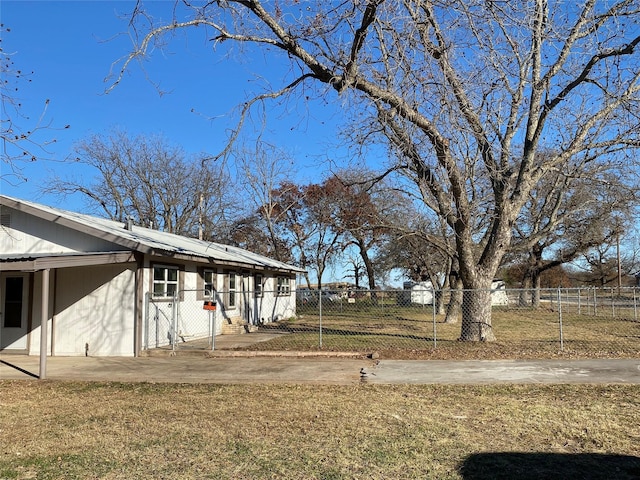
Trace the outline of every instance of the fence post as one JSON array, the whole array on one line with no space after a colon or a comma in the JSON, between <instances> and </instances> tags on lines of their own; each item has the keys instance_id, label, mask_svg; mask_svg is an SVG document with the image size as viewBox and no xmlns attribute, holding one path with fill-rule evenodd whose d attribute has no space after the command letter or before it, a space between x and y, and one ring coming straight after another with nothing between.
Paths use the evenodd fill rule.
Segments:
<instances>
[{"instance_id":1,"label":"fence post","mask_svg":"<svg viewBox=\"0 0 640 480\"><path fill-rule=\"evenodd\" d=\"M322 331L322 297L321 290L318 291L319 299L318 297L319 315L319 347L321 350L323 346Z\"/></svg>"},{"instance_id":2,"label":"fence post","mask_svg":"<svg viewBox=\"0 0 640 480\"><path fill-rule=\"evenodd\" d=\"M437 337L436 316L436 311L435 290L432 286L432 309L433 331L433 342L434 350L437 346ZM423 301L423 305L424 307L424 303Z\"/></svg>"},{"instance_id":3,"label":"fence post","mask_svg":"<svg viewBox=\"0 0 640 480\"><path fill-rule=\"evenodd\" d=\"M178 326L177 298L177 292L174 292L173 296L172 307L172 350L175 354L177 340Z\"/></svg>"},{"instance_id":4,"label":"fence post","mask_svg":"<svg viewBox=\"0 0 640 480\"><path fill-rule=\"evenodd\" d=\"M153 293L149 291L149 299L154 309L154 320L153 318L155 333L155 344L154 348L158 348L161 342L160 335L161 311L159 306L155 301L154 303ZM168 324L168 328L172 330L172 318L170 323Z\"/></svg>"},{"instance_id":5,"label":"fence post","mask_svg":"<svg viewBox=\"0 0 640 480\"><path fill-rule=\"evenodd\" d=\"M578 315L581 315L581 289L579 286L577 290L578 300Z\"/></svg>"},{"instance_id":6,"label":"fence post","mask_svg":"<svg viewBox=\"0 0 640 480\"><path fill-rule=\"evenodd\" d=\"M563 339L563 325L562 312L561 293L561 289L562 288L558 287L557 295L558 307L559 324L560 344L560 350L564 352Z\"/></svg>"},{"instance_id":7,"label":"fence post","mask_svg":"<svg viewBox=\"0 0 640 480\"><path fill-rule=\"evenodd\" d=\"M593 293L594 311L594 316L598 317L597 300L597 294L596 289L597 288L593 287Z\"/></svg>"},{"instance_id":8,"label":"fence post","mask_svg":"<svg viewBox=\"0 0 640 480\"><path fill-rule=\"evenodd\" d=\"M634 285L633 290L633 296L634 314L634 321L638 321L637 312L637 301L636 292L636 288Z\"/></svg>"},{"instance_id":9,"label":"fence post","mask_svg":"<svg viewBox=\"0 0 640 480\"><path fill-rule=\"evenodd\" d=\"M614 292L614 288L612 287L610 287L611 300L612 314L612 318L615 318L615 311Z\"/></svg>"},{"instance_id":10,"label":"fence post","mask_svg":"<svg viewBox=\"0 0 640 480\"><path fill-rule=\"evenodd\" d=\"M149 350L149 340L150 332L149 328L150 320L149 321L150 313L150 292L145 293L145 309L143 330L142 339L142 350Z\"/></svg>"},{"instance_id":11,"label":"fence post","mask_svg":"<svg viewBox=\"0 0 640 480\"><path fill-rule=\"evenodd\" d=\"M216 323L216 316L217 310L208 310L209 318L209 324L211 331L211 351L215 350ZM214 302L214 292L213 289L210 293L210 301Z\"/></svg>"}]
</instances>

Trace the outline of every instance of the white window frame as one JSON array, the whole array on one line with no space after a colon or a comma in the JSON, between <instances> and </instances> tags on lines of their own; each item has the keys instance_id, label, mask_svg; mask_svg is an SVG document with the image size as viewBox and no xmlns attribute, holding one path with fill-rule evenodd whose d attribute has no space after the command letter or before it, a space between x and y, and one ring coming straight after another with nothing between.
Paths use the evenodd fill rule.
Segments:
<instances>
[{"instance_id":1,"label":"white window frame","mask_svg":"<svg viewBox=\"0 0 640 480\"><path fill-rule=\"evenodd\" d=\"M291 277L279 276L277 278L277 283L276 296L291 296Z\"/></svg>"},{"instance_id":2,"label":"white window frame","mask_svg":"<svg viewBox=\"0 0 640 480\"><path fill-rule=\"evenodd\" d=\"M175 265L153 264L152 267L152 294L154 299L173 299L179 292L180 268ZM169 278L169 271L175 271L175 280ZM163 271L162 278L156 278L156 271ZM160 285L163 287L161 291L157 290L156 285ZM174 286L172 294L169 294L171 289L170 286Z\"/></svg>"},{"instance_id":3,"label":"white window frame","mask_svg":"<svg viewBox=\"0 0 640 480\"><path fill-rule=\"evenodd\" d=\"M204 296L207 298L211 297L215 293L216 289L216 281L217 271L212 269L204 269L202 272L203 284ZM207 276L211 276L208 282Z\"/></svg>"},{"instance_id":4,"label":"white window frame","mask_svg":"<svg viewBox=\"0 0 640 480\"><path fill-rule=\"evenodd\" d=\"M263 274L255 274L254 277L254 293L255 297L262 297L264 292L263 293L264 285L264 278Z\"/></svg>"},{"instance_id":5,"label":"white window frame","mask_svg":"<svg viewBox=\"0 0 640 480\"><path fill-rule=\"evenodd\" d=\"M225 292L226 296L226 300L225 305L226 309L233 310L237 308L237 292L238 282L237 278L238 276L236 272L226 272L226 287L227 291Z\"/></svg>"}]
</instances>

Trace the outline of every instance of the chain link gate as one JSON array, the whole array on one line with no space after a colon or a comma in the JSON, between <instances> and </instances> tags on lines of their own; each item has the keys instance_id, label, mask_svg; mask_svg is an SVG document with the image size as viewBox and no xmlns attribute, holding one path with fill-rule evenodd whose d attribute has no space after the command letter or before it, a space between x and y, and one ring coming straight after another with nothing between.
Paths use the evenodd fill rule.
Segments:
<instances>
[{"instance_id":1,"label":"chain link gate","mask_svg":"<svg viewBox=\"0 0 640 480\"><path fill-rule=\"evenodd\" d=\"M220 333L220 322L217 317L217 309L216 292L210 292L202 290L181 290L176 292L172 298L155 299L152 293L147 293L146 300L143 350L159 349L178 350L215 350L215 336Z\"/></svg>"}]
</instances>

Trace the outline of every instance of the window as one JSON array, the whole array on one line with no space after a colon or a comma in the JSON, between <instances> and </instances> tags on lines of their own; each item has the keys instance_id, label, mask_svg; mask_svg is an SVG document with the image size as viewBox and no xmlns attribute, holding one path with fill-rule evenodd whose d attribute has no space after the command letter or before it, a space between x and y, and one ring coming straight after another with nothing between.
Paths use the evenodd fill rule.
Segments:
<instances>
[{"instance_id":1,"label":"window","mask_svg":"<svg viewBox=\"0 0 640 480\"><path fill-rule=\"evenodd\" d=\"M226 276L226 284L227 288L226 297L227 297L226 306L227 309L232 309L236 308L237 281L235 272L229 272Z\"/></svg>"},{"instance_id":2,"label":"window","mask_svg":"<svg viewBox=\"0 0 640 480\"><path fill-rule=\"evenodd\" d=\"M280 296L289 296L291 292L290 289L290 278L288 277L278 277L277 280L277 295Z\"/></svg>"},{"instance_id":3,"label":"window","mask_svg":"<svg viewBox=\"0 0 640 480\"><path fill-rule=\"evenodd\" d=\"M212 296L217 294L218 284L218 270L214 268L206 268L199 266L197 269L197 285L196 300L211 300ZM220 299L221 303L222 299Z\"/></svg>"},{"instance_id":4,"label":"window","mask_svg":"<svg viewBox=\"0 0 640 480\"><path fill-rule=\"evenodd\" d=\"M254 278L254 291L255 297L262 297L263 295L263 275L259 274L256 274Z\"/></svg>"},{"instance_id":5,"label":"window","mask_svg":"<svg viewBox=\"0 0 640 480\"><path fill-rule=\"evenodd\" d=\"M205 297L210 297L214 293L215 289L216 281L215 283L216 272L212 270L203 270L204 288L204 293Z\"/></svg>"},{"instance_id":6,"label":"window","mask_svg":"<svg viewBox=\"0 0 640 480\"><path fill-rule=\"evenodd\" d=\"M178 288L179 269L177 267L169 266L153 266L153 297L168 297L172 298L176 295Z\"/></svg>"}]
</instances>

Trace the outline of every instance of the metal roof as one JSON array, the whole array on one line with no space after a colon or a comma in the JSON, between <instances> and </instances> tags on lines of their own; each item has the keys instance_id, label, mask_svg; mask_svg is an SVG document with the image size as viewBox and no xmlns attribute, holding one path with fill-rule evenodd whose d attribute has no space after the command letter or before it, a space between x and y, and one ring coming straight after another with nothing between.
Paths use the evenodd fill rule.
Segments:
<instances>
[{"instance_id":1,"label":"metal roof","mask_svg":"<svg viewBox=\"0 0 640 480\"><path fill-rule=\"evenodd\" d=\"M182 236L134 225L129 230L125 223L117 222L102 218L78 213L6 196L0 194L0 204L90 235L103 239L127 249L152 255L169 256L176 259L235 266L243 266L269 270L293 272L304 272L303 269L236 247ZM12 261L9 257L3 256L3 260Z\"/></svg>"}]
</instances>

